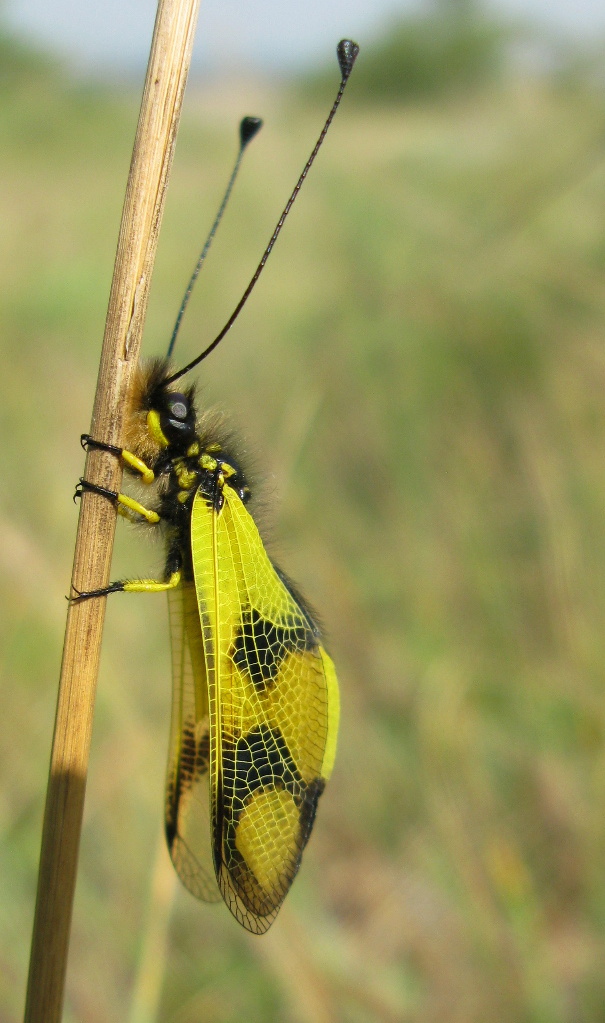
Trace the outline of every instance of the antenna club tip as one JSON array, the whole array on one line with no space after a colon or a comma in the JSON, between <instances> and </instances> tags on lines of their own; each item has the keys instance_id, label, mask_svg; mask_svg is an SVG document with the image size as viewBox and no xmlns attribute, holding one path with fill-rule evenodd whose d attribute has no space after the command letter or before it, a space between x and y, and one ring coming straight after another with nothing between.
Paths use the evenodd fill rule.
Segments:
<instances>
[{"instance_id":1,"label":"antenna club tip","mask_svg":"<svg viewBox=\"0 0 605 1023\"><path fill-rule=\"evenodd\" d=\"M242 119L239 126L240 140L240 144L242 149L251 141L260 130L262 128L263 122L261 118L252 116L247 116Z\"/></svg>"},{"instance_id":2,"label":"antenna club tip","mask_svg":"<svg viewBox=\"0 0 605 1023\"><path fill-rule=\"evenodd\" d=\"M342 76L343 81L347 80L352 70L360 48L358 44L349 39L342 39L337 46L337 56Z\"/></svg>"}]
</instances>

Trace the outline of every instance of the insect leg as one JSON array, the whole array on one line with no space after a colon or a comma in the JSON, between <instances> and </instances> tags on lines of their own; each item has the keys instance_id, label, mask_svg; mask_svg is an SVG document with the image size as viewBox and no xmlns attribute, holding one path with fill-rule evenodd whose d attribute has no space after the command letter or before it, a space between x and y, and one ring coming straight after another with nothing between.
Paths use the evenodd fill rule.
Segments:
<instances>
[{"instance_id":1,"label":"insect leg","mask_svg":"<svg viewBox=\"0 0 605 1023\"><path fill-rule=\"evenodd\" d=\"M141 475L142 482L146 484L150 484L155 480L155 475L152 469L141 459L128 450L93 439L89 434L81 434L81 444L85 451L91 448L106 451L122 459L128 467Z\"/></svg>"},{"instance_id":2,"label":"insect leg","mask_svg":"<svg viewBox=\"0 0 605 1023\"><path fill-rule=\"evenodd\" d=\"M103 597L115 592L146 593L156 593L172 590L181 584L183 555L177 542L173 542L170 547L166 563L164 579L145 578L120 580L109 583L106 587L91 591L79 591L72 583L72 591L75 595L68 598L70 603L79 603L94 597ZM95 491L103 493L105 489L93 487Z\"/></svg>"},{"instance_id":3,"label":"insect leg","mask_svg":"<svg viewBox=\"0 0 605 1023\"><path fill-rule=\"evenodd\" d=\"M122 580L111 583L106 587L92 591L78 591L73 585L72 588L77 596L69 598L70 603L76 604L92 598L105 596L115 592L148 593L164 592L176 588L181 582L181 573L180 569L173 572L167 581L151 579Z\"/></svg>"},{"instance_id":4,"label":"insect leg","mask_svg":"<svg viewBox=\"0 0 605 1023\"><path fill-rule=\"evenodd\" d=\"M119 512L129 517L129 513L134 513L139 515L146 519L150 524L156 524L160 522L160 517L158 513L152 510L146 508L136 500L128 496L92 483L81 477L74 493L74 499L81 497L83 493L87 491L98 494L107 498L118 507Z\"/></svg>"}]
</instances>

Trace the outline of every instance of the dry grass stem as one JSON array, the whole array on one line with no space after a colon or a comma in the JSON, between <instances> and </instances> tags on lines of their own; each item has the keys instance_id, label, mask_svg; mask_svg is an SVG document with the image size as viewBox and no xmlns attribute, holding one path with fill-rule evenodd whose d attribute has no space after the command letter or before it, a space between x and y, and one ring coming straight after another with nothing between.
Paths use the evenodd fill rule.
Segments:
<instances>
[{"instance_id":1,"label":"dry grass stem","mask_svg":"<svg viewBox=\"0 0 605 1023\"><path fill-rule=\"evenodd\" d=\"M90 434L111 443L120 443L127 392L138 355L167 182L191 54L199 0L160 0L126 193L107 318ZM25 1015L25 1023L58 1023L61 1017L96 683L106 601L92 600L69 608L68 613L44 823ZM82 501L74 559L73 582L78 589L96 589L108 584L116 514L108 501L89 494ZM122 472L114 456L92 451L87 460L86 477L112 489L118 489Z\"/></svg>"}]
</instances>

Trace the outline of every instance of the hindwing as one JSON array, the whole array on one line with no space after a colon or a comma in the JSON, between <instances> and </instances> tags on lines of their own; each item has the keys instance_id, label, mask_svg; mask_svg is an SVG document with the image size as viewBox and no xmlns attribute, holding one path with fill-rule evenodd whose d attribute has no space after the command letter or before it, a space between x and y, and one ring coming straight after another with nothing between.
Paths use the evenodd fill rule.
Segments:
<instances>
[{"instance_id":1,"label":"hindwing","mask_svg":"<svg viewBox=\"0 0 605 1023\"><path fill-rule=\"evenodd\" d=\"M209 782L213 861L219 888L230 910L245 928L261 934L271 925L299 867L302 852L310 834L319 797L333 766L338 722L338 689L333 664L322 646L318 630L309 613L268 558L255 523L235 491L226 484L223 489L224 500L220 511L198 490L192 507L191 546L207 687L210 730Z\"/></svg>"},{"instance_id":2,"label":"hindwing","mask_svg":"<svg viewBox=\"0 0 605 1023\"><path fill-rule=\"evenodd\" d=\"M193 583L186 583L168 594L173 668L173 696L166 792L165 824L168 847L175 868L182 882L193 895L206 901L218 901L221 896L216 884L211 853L209 785L210 729L207 680L197 601Z\"/></svg>"}]
</instances>

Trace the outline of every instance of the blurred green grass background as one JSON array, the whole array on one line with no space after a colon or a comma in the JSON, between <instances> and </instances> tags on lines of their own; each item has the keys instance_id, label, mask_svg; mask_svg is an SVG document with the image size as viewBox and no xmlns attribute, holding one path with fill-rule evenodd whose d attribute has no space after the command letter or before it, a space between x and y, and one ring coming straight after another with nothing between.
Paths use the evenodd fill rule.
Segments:
<instances>
[{"instance_id":1,"label":"blurred green grass background","mask_svg":"<svg viewBox=\"0 0 605 1023\"><path fill-rule=\"evenodd\" d=\"M73 926L65 1020L76 1023L257 1023L444 1023L594 1023L605 1018L605 289L605 99L590 65L573 54L540 74L500 61L505 32L486 35L490 59L454 61L469 73L444 74L444 51L418 50L419 27L401 27L404 48L364 52L330 137L246 313L200 375L202 401L227 410L259 469L272 548L323 616L343 690L343 721L338 758L299 877L272 931L262 940L245 934L223 907L205 907L175 886L162 843L163 776L170 703L168 633L163 599L115 598L108 606ZM0 737L0 1020L21 1019L32 920L42 812L77 511L70 498L84 462L77 438L88 427L120 213L138 105L135 91L73 81L51 62L4 39L0 47L0 319L3 349L0 506L2 726ZM243 289L320 126L338 75L305 84L189 89L175 161L146 327L145 355L164 352L184 285L225 182L242 113L265 116L178 341L183 361L215 335ZM124 526L119 530L113 577L159 568L163 554ZM406 78L413 40L426 70Z\"/></svg>"}]
</instances>

